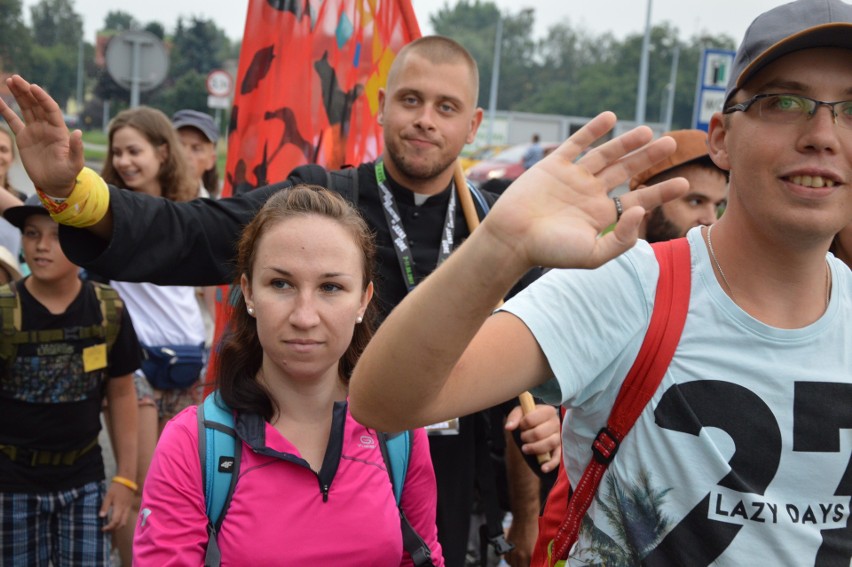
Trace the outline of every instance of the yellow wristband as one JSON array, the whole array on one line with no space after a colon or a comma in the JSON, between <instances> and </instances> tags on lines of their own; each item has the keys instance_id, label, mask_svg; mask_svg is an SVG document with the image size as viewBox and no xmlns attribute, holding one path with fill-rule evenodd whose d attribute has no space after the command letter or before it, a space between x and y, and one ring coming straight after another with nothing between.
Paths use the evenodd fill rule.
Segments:
<instances>
[{"instance_id":1,"label":"yellow wristband","mask_svg":"<svg viewBox=\"0 0 852 567\"><path fill-rule=\"evenodd\" d=\"M120 484L130 489L134 492L138 492L138 485L133 481L124 477L120 476L115 476L112 478L112 482Z\"/></svg>"},{"instance_id":2,"label":"yellow wristband","mask_svg":"<svg viewBox=\"0 0 852 567\"><path fill-rule=\"evenodd\" d=\"M39 190L39 194L43 203L50 213L52 218L58 223L80 228L84 228L98 223L107 213L109 206L109 190L107 185L97 173L89 168L84 167L77 176L75 186L68 198L63 203L57 203Z\"/></svg>"}]
</instances>

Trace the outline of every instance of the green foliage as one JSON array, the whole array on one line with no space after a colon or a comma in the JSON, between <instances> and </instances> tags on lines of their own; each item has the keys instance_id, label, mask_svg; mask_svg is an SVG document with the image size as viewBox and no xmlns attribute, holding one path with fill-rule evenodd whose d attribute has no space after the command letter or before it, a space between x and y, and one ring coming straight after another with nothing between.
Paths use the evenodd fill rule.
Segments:
<instances>
[{"instance_id":1,"label":"green foliage","mask_svg":"<svg viewBox=\"0 0 852 567\"><path fill-rule=\"evenodd\" d=\"M143 97L143 103L158 108L170 116L179 109L188 108L208 112L207 106L206 75L193 70L182 75L167 88L162 87Z\"/></svg>"},{"instance_id":2,"label":"green foliage","mask_svg":"<svg viewBox=\"0 0 852 567\"><path fill-rule=\"evenodd\" d=\"M61 45L45 46L37 44L31 47L32 58L30 72L33 77L38 77L39 84L45 87L63 109L69 98L75 96L78 59L78 48L68 49Z\"/></svg>"},{"instance_id":3,"label":"green foliage","mask_svg":"<svg viewBox=\"0 0 852 567\"><path fill-rule=\"evenodd\" d=\"M216 27L215 23L210 20L193 17L185 23L183 19L179 19L173 39L173 44L171 52L170 73L171 77L183 77L186 73L197 72L206 74L215 69L221 67L223 62L228 55L229 47L229 42L223 31Z\"/></svg>"},{"instance_id":4,"label":"green foliage","mask_svg":"<svg viewBox=\"0 0 852 567\"><path fill-rule=\"evenodd\" d=\"M140 24L135 19L132 15L126 12L118 10L107 12L104 22L103 31L113 31L117 32L139 28Z\"/></svg>"},{"instance_id":5,"label":"green foliage","mask_svg":"<svg viewBox=\"0 0 852 567\"><path fill-rule=\"evenodd\" d=\"M70 46L77 46L83 35L83 24L81 16L75 12L73 0L41 0L30 9L33 35L36 44L43 47L62 46L66 49Z\"/></svg>"},{"instance_id":6,"label":"green foliage","mask_svg":"<svg viewBox=\"0 0 852 567\"><path fill-rule=\"evenodd\" d=\"M592 116L603 110L611 110L624 119L634 119L640 57L643 34L634 34L620 40L607 33L595 36L568 21L553 22L544 38L536 40L531 36L535 17L534 9L524 9L516 14L502 13L492 0L460 0L453 6L446 5L429 19L436 33L456 39L471 52L480 69L479 105L488 106L497 19L503 17L503 31L497 109L579 116ZM673 128L686 128L691 124L695 89L701 52L704 48L734 49L734 40L724 35L713 37L701 36L685 41L680 38L679 31L666 21L652 28L649 56L649 69L646 117L647 121L662 121L674 50L680 50L673 113Z\"/></svg>"},{"instance_id":7,"label":"green foliage","mask_svg":"<svg viewBox=\"0 0 852 567\"><path fill-rule=\"evenodd\" d=\"M30 48L32 41L30 32L23 23L22 0L0 0L0 13L2 17L0 21L0 71L21 73L29 71L31 57Z\"/></svg>"}]
</instances>

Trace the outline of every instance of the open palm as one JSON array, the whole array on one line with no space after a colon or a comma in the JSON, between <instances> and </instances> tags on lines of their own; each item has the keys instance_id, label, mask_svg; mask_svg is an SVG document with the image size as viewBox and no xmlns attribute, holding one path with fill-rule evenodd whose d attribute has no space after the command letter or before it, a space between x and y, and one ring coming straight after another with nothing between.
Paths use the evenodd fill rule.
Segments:
<instances>
[{"instance_id":1,"label":"open palm","mask_svg":"<svg viewBox=\"0 0 852 567\"><path fill-rule=\"evenodd\" d=\"M84 166L81 131L77 130L69 134L61 111L57 103L41 88L28 82L17 74L7 80L7 84L21 111L22 119L0 99L0 112L16 136L16 142L24 167L35 186L53 197L67 197L74 185L76 176Z\"/></svg>"},{"instance_id":2,"label":"open palm","mask_svg":"<svg viewBox=\"0 0 852 567\"><path fill-rule=\"evenodd\" d=\"M673 139L665 137L651 143L652 131L646 127L639 127L592 149L591 145L615 126L616 116L609 111L597 116L545 158L518 178L501 197L481 227L522 257L528 266L591 268L599 266L633 246L638 238L638 231L644 212L684 193L688 187L686 181L679 178L629 193L622 197L625 212L613 231L603 236L601 232L616 220L615 206L607 193L634 174L669 156L677 148Z\"/></svg>"}]
</instances>

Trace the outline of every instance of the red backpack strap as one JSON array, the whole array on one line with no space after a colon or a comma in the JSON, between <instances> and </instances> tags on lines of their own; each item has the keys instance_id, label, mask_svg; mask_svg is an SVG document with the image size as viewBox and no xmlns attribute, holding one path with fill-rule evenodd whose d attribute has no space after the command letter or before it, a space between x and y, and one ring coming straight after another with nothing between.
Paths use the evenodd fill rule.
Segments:
<instances>
[{"instance_id":1,"label":"red backpack strap","mask_svg":"<svg viewBox=\"0 0 852 567\"><path fill-rule=\"evenodd\" d=\"M565 559L577 538L582 520L592 501L603 475L616 453L621 442L633 426L659 386L676 350L685 323L691 289L691 273L689 244L685 237L671 241L652 244L660 269L653 311L648 329L639 353L621 387L610 414L606 427L601 429L592 445L593 457L576 486L565 513L564 519L555 537L552 558Z\"/></svg>"}]
</instances>

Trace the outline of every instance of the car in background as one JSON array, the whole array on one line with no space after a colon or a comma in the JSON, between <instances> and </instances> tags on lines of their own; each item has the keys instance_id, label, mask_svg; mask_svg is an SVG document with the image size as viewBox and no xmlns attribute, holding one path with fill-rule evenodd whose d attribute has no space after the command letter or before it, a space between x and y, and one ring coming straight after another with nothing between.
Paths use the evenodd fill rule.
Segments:
<instances>
[{"instance_id":1,"label":"car in background","mask_svg":"<svg viewBox=\"0 0 852 567\"><path fill-rule=\"evenodd\" d=\"M471 167L467 172L467 178L472 182L480 187L493 180L500 180L502 185L506 185L521 175L525 170L523 163L523 158L530 144L525 143L510 147ZM545 157L560 144L555 142L541 142Z\"/></svg>"},{"instance_id":2,"label":"car in background","mask_svg":"<svg viewBox=\"0 0 852 567\"><path fill-rule=\"evenodd\" d=\"M508 148L510 146L503 144L498 144L496 145L489 145L481 146L470 150L464 149L459 157L463 171L466 173L471 167L484 160L489 159L498 153Z\"/></svg>"}]
</instances>

